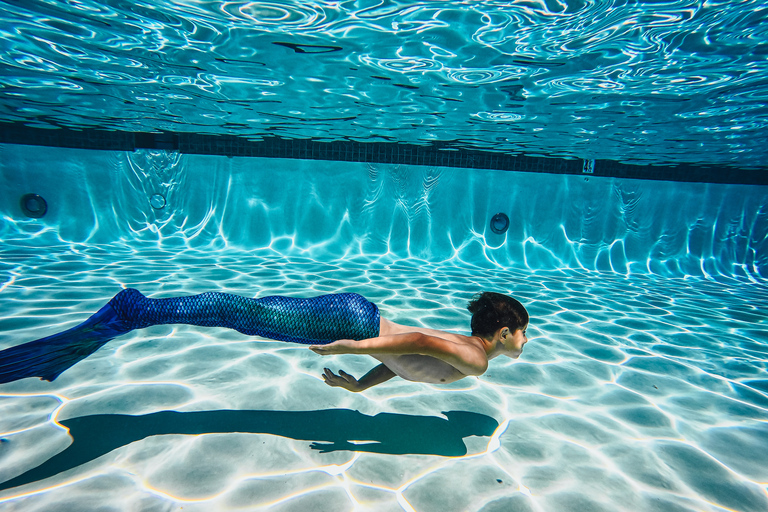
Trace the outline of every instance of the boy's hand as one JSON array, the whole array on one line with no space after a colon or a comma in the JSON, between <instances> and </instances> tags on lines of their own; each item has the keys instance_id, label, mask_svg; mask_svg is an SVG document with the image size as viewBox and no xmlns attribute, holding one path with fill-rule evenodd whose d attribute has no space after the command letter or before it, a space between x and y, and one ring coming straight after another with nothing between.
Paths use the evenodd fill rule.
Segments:
<instances>
[{"instance_id":1,"label":"boy's hand","mask_svg":"<svg viewBox=\"0 0 768 512\"><path fill-rule=\"evenodd\" d=\"M324 368L323 378L326 384L333 387L341 387L353 392L358 392L362 390L357 379L342 370L339 370L339 375L334 374L329 368Z\"/></svg>"},{"instance_id":2,"label":"boy's hand","mask_svg":"<svg viewBox=\"0 0 768 512\"><path fill-rule=\"evenodd\" d=\"M338 340L328 344L322 345L312 345L308 348L319 355L328 355L341 354L354 353L352 350L356 342L354 340L342 339L343 340Z\"/></svg>"}]
</instances>

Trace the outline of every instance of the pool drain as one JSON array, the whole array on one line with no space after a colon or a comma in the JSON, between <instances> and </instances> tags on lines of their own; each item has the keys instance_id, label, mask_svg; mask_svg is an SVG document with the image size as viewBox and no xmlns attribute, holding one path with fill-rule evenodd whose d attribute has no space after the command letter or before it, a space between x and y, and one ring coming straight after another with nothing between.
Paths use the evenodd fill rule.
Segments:
<instances>
[{"instance_id":1,"label":"pool drain","mask_svg":"<svg viewBox=\"0 0 768 512\"><path fill-rule=\"evenodd\" d=\"M153 208L157 210L163 209L166 205L166 199L162 194L156 193L150 197L150 203Z\"/></svg>"},{"instance_id":2,"label":"pool drain","mask_svg":"<svg viewBox=\"0 0 768 512\"><path fill-rule=\"evenodd\" d=\"M37 194L30 193L22 196L20 200L20 204L22 211L27 217L34 218L42 218L47 212L47 203L44 198Z\"/></svg>"},{"instance_id":3,"label":"pool drain","mask_svg":"<svg viewBox=\"0 0 768 512\"><path fill-rule=\"evenodd\" d=\"M506 232L509 227L509 219L507 215L503 213L496 213L492 218L490 224L490 229L496 234L502 234Z\"/></svg>"}]
</instances>

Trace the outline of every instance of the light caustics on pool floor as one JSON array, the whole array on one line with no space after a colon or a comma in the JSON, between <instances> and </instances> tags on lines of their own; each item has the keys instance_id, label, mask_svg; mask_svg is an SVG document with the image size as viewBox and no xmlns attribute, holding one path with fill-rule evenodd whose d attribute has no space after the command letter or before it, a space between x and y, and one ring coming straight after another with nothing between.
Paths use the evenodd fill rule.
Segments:
<instances>
[{"instance_id":1,"label":"light caustics on pool floor","mask_svg":"<svg viewBox=\"0 0 768 512\"><path fill-rule=\"evenodd\" d=\"M7 481L43 464L29 483L0 491L0 509L49 510L53 506L82 510L108 505L121 510L224 510L261 507L273 510L612 510L765 511L768 477L761 457L768 440L768 348L763 305L768 299L768 289L745 278L724 283L702 278L668 278L576 270L505 270L357 257L322 263L307 257L274 257L195 250L142 250L141 243L130 251L33 256L2 262L4 310L0 322L3 348L77 324L125 285L157 297L217 290L252 296L277 293L306 296L343 290L360 292L378 304L387 318L466 333L468 317L463 305L476 290L492 289L517 295L531 311L530 340L520 360L493 360L487 374L442 387L394 380L358 395L324 385L320 378L323 366L360 376L376 362L357 356L321 358L300 345L253 341L231 330L157 325L113 341L50 384L32 379L0 387L0 480ZM365 428L348 428L350 417Z\"/></svg>"}]
</instances>

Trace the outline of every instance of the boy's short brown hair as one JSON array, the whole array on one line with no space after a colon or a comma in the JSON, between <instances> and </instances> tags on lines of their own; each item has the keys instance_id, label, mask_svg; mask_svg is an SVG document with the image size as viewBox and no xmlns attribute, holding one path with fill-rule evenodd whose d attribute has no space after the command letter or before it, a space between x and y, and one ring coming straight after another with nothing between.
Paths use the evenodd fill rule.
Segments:
<instances>
[{"instance_id":1,"label":"boy's short brown hair","mask_svg":"<svg viewBox=\"0 0 768 512\"><path fill-rule=\"evenodd\" d=\"M507 327L513 332L526 326L529 322L529 315L526 309L518 300L503 294L492 292L483 292L474 296L466 307L472 314L471 325L472 335L487 338L492 337L499 328Z\"/></svg>"}]
</instances>

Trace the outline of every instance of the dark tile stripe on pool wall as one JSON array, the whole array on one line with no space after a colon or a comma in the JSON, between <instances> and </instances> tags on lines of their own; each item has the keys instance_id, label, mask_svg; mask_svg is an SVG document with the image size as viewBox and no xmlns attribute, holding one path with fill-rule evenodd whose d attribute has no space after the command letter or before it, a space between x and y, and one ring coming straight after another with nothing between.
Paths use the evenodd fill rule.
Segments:
<instances>
[{"instance_id":1,"label":"dark tile stripe on pool wall","mask_svg":"<svg viewBox=\"0 0 768 512\"><path fill-rule=\"evenodd\" d=\"M594 160L593 172L584 172L589 162L571 159L517 156L498 152L460 148L451 142L441 142L426 146L400 143L343 141L328 142L309 139L289 139L269 137L256 141L234 136L185 133L148 133L109 131L90 129L44 129L28 127L20 123L0 123L0 142L18 144L103 150L132 151L139 149L154 149L175 150L184 153L229 156L306 159L433 166L563 174L673 181L768 185L768 168L749 169L721 166L678 165L669 166L632 165L609 160Z\"/></svg>"}]
</instances>

